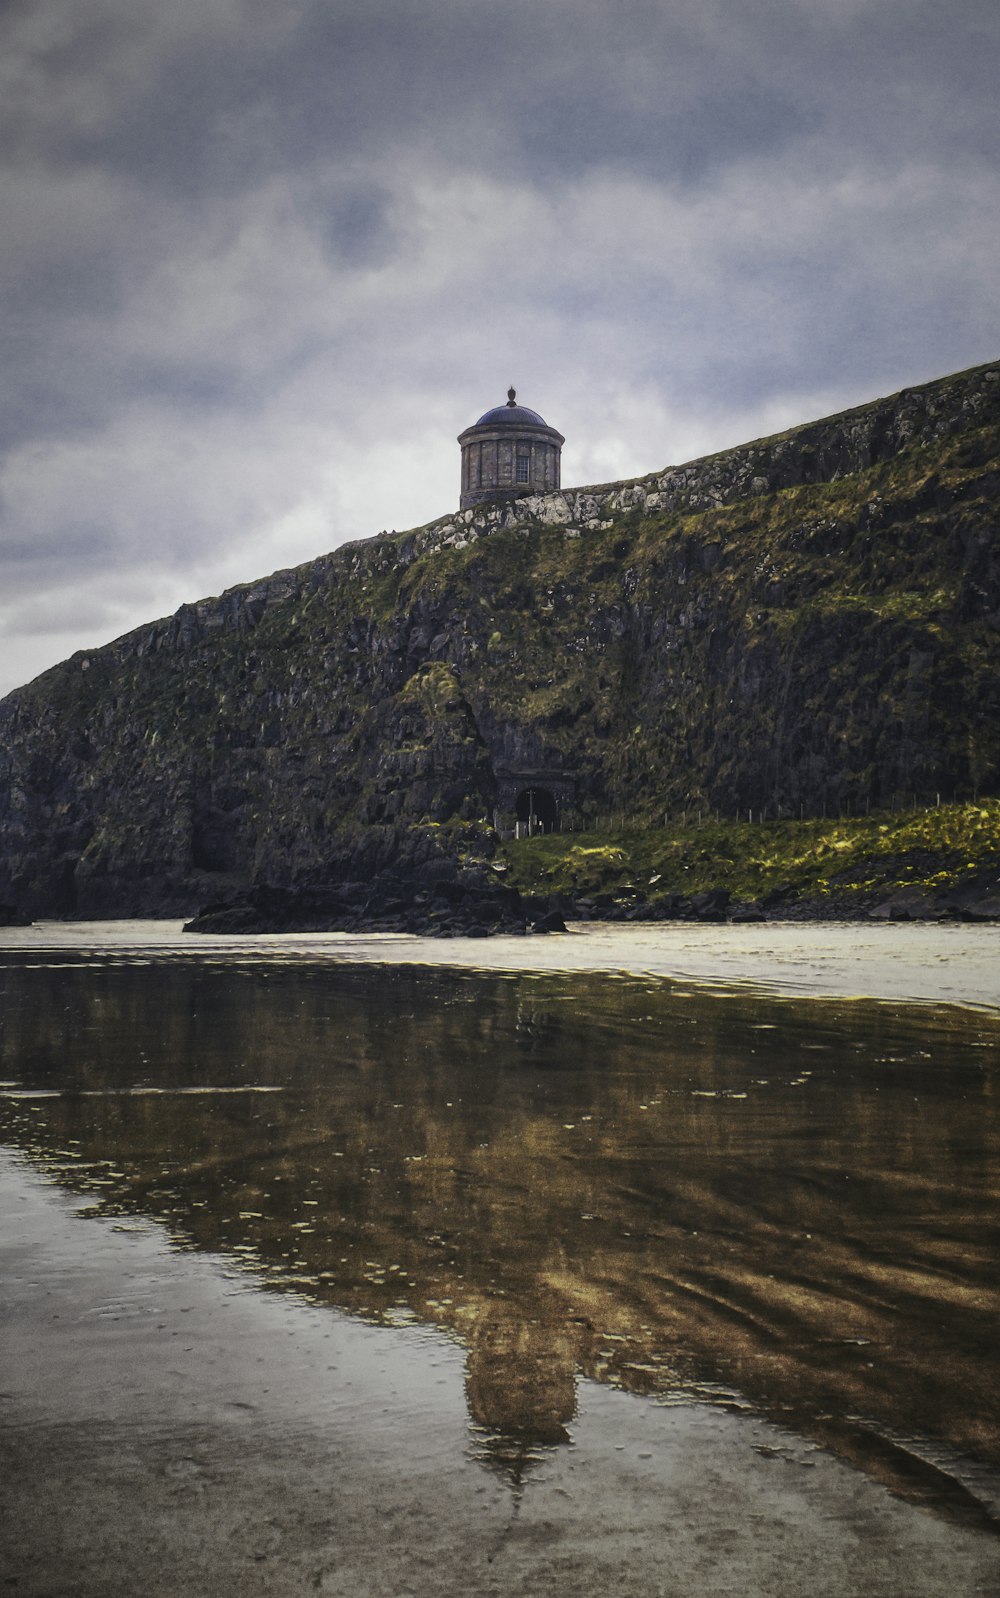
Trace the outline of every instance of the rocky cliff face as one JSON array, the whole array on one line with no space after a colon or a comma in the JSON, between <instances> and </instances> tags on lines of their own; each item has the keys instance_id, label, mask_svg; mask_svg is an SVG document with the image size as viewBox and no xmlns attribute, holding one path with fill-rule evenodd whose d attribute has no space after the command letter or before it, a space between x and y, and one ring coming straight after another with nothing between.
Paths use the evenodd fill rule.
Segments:
<instances>
[{"instance_id":1,"label":"rocky cliff face","mask_svg":"<svg viewBox=\"0 0 1000 1598\"><path fill-rule=\"evenodd\" d=\"M1000 791L1000 364L994 364L645 479L476 508L409 533L384 535L179 611L100 650L74 656L0 704L0 896L38 914L182 913L227 885L332 881L441 857L480 856L498 808L508 820L518 792L533 784L553 793L567 825L611 814L642 823L684 806L804 814L926 796Z\"/></svg>"}]
</instances>

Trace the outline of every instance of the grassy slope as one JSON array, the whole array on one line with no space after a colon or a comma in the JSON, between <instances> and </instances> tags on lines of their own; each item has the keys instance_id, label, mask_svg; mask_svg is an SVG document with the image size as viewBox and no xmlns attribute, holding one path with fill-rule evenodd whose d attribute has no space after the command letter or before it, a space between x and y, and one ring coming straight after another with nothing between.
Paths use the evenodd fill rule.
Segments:
<instances>
[{"instance_id":1,"label":"grassy slope","mask_svg":"<svg viewBox=\"0 0 1000 1598\"><path fill-rule=\"evenodd\" d=\"M471 550L443 551L410 569L391 597L404 608L420 601L439 616L462 617L463 638L452 637L459 680L477 715L526 730L545 752L537 761L600 774L594 801L578 819L593 826L602 810L624 808L645 824L679 805L819 807L889 801L893 793L988 790L1000 765L994 618L980 588L992 591L1000 440L990 427L925 448L916 448L846 479L792 489L689 515L639 511L618 516L611 528L568 540L564 529L526 526L495 534Z\"/></svg>"},{"instance_id":2,"label":"grassy slope","mask_svg":"<svg viewBox=\"0 0 1000 1598\"><path fill-rule=\"evenodd\" d=\"M751 823L714 821L616 834L591 832L540 837L505 846L506 879L526 893L652 898L669 893L689 894L717 887L728 889L735 900L756 900L780 887L792 886L803 899L862 903L871 895L886 897L903 887L937 894L1000 878L1000 800L898 813L884 812L862 818Z\"/></svg>"}]
</instances>

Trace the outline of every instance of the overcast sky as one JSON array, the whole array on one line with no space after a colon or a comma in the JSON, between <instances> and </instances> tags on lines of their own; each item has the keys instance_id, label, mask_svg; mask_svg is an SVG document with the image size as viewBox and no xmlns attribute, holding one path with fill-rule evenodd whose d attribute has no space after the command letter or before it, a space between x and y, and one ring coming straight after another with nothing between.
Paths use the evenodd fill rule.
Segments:
<instances>
[{"instance_id":1,"label":"overcast sky","mask_svg":"<svg viewBox=\"0 0 1000 1598\"><path fill-rule=\"evenodd\" d=\"M458 505L460 431L516 384L519 398L564 433L563 482L577 484L640 474L1000 356L999 5L992 0L287 0L3 0L0 4L0 295L6 395L0 418L0 693L63 658L195 599L386 528L418 526Z\"/></svg>"}]
</instances>

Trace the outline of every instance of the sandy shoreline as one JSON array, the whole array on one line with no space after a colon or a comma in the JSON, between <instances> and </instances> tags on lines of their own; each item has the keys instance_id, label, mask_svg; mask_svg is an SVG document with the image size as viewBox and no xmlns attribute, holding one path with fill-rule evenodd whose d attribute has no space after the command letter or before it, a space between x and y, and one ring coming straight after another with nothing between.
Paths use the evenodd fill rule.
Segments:
<instances>
[{"instance_id":1,"label":"sandy shoreline","mask_svg":"<svg viewBox=\"0 0 1000 1598\"><path fill-rule=\"evenodd\" d=\"M576 923L568 933L553 936L433 939L401 934L306 933L245 936L184 935L181 921L38 922L33 927L0 929L0 959L5 951L36 952L80 951L96 955L260 961L337 961L435 966L496 972L606 972L659 977L675 983L722 989L753 989L792 996L944 1004L1000 1012L1000 926L914 924L770 923L749 926L669 924L625 926L605 923Z\"/></svg>"},{"instance_id":2,"label":"sandy shoreline","mask_svg":"<svg viewBox=\"0 0 1000 1598\"><path fill-rule=\"evenodd\" d=\"M440 1228L478 1236L459 1216L485 1215L480 1255L497 1247L484 1178L496 1175L496 1216L519 1235L518 1149L532 1150L532 1181L541 1177L549 1117L561 1215L599 1207L583 1122L547 1081L535 1120L497 1119L475 1115L467 1152L447 1072L409 1115L407 1085L383 1068L375 1083L390 1109L374 1112L363 1072L357 1080L363 1114L351 1119L351 1095L303 1099L305 1141L296 1185L297 1119L287 1146L272 1129L226 1141L226 1116L200 1111L189 1124L212 1135L186 1143L187 1120L167 1099L119 1098L70 1093L48 1143L38 1129L26 1139L40 1161L0 1149L0 1568L21 1598L175 1598L175 1594L333 1594L340 1598L498 1598L543 1591L555 1598L723 1597L936 1598L943 1592L996 1593L997 1533L944 1514L892 1491L794 1420L793 1398L764 1413L728 1375L714 1402L679 1381L647 1396L572 1365L567 1443L531 1444L516 1471L488 1452L473 1420L492 1370L487 1332L508 1322L490 1311L479 1344L440 1329L433 1305L453 1281L434 1253ZM747 992L979 1009L955 1030L994 1035L1000 929L962 926L584 926L554 937L431 940L385 935L184 936L179 922L51 923L0 932L0 962L12 993L28 991L39 1026L21 1038L24 1064L51 1056L54 1077L100 1056L103 1012L74 1007L72 992L124 993L120 1040L128 1084L175 1080L174 1053L212 1074L227 1052L250 1059L256 1030L305 1057L324 1043L329 1008L314 969L345 963L531 975L625 973L683 994ZM341 1190L343 1152L331 1154L330 1237L355 1203L372 1281L407 1259L415 1298L396 1297L401 1319L377 1326L333 1303L267 1287L250 1238L276 1170L290 1195L312 1194L328 1128L357 1125L362 1183ZM687 1192L683 1149L692 1139L717 1167L739 1159L738 1128L757 1100L717 1094L719 1059L711 1049L706 1070L656 1114L639 1074L607 1102L607 1128L623 1127L621 1179L639 1192L637 1212L612 1204L622 1240L659 1224L644 1200L643 1138ZM245 1032L221 1017L224 1054L198 1053L198 1032L167 1033L161 1058L135 1020L135 988L271 989L284 1005L252 1011ZM46 1149L142 1179L145 1149L152 1183L184 1183L191 1215L215 1202L219 1224L197 1251L163 1218L162 1197L109 1213L44 1174ZM575 1243L579 1232L559 1222L552 1288L563 1307L550 1350L557 1369L560 1328L585 1310L613 1353L629 1323L609 1310L622 1241ZM712 1268L711 1247L679 1212L675 1242L635 1244L652 1306ZM813 1278L822 1287L824 1348L835 1282L821 1267L822 1207L806 1210L792 1185L787 1230L796 1294ZM712 1274L722 1313L768 1317L774 1265L752 1260L760 1280L749 1300ZM770 1147L789 1158L765 1081L760 1138L747 1131L756 1204ZM864 1127L902 1142L927 1119L898 1119L898 1099L874 1086ZM399 1192L432 1267L426 1288L406 1245L411 1230L377 1230ZM723 1170L719 1213L701 1195L698 1222L728 1238L730 1189ZM806 1137L821 1133L825 1075L811 1070ZM594 1294L573 1295L576 1247L594 1251ZM711 1011L711 1038L740 1005L668 1005L684 1019ZM886 1361L852 1319L845 1360ZM324 1187L308 1211L282 1193L277 1209L313 1233ZM981 1468L965 1453L943 1464L959 1484ZM916 1146L917 1199L937 1168ZM311 1259L310 1270L352 1254L348 1240ZM839 1260L848 1208L838 1204L832 1235ZM115 1138L121 1117L134 1130L136 1159ZM440 1118L442 1160L412 1167L402 1155L436 1153ZM358 968L339 986L390 985ZM536 1318L514 1345L530 1366ZM92 1106L110 1139L87 1144ZM491 984L515 1006L524 983ZM317 994L317 1006L300 1015L298 988ZM472 1170L468 1212L453 1203ZM348 1067L368 1059L363 1028ZM462 1030L441 1034L462 1061ZM287 1148L273 1169L253 1156ZM975 1159L981 1129L962 1132ZM896 1250L912 1276L914 1252Z\"/></svg>"},{"instance_id":3,"label":"sandy shoreline","mask_svg":"<svg viewBox=\"0 0 1000 1598\"><path fill-rule=\"evenodd\" d=\"M476 1461L465 1410L462 1349L422 1327L376 1328L287 1296L261 1292L255 1279L221 1258L175 1251L158 1225L123 1225L78 1215L82 1202L54 1190L18 1158L2 1156L4 1389L3 1566L30 1598L117 1598L317 1592L355 1598L544 1592L706 1598L736 1592L777 1597L936 1597L942 1591L993 1592L997 1561L995 1538L901 1502L834 1456L757 1416L686 1401L666 1405L581 1382L572 1446L544 1451L519 1482Z\"/></svg>"}]
</instances>

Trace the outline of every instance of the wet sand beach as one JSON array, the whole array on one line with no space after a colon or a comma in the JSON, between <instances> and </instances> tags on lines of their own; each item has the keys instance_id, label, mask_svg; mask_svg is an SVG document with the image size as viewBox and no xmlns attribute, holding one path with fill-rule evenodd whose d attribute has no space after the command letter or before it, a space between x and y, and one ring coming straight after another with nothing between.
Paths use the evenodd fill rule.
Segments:
<instances>
[{"instance_id":1,"label":"wet sand beach","mask_svg":"<svg viewBox=\"0 0 1000 1598\"><path fill-rule=\"evenodd\" d=\"M993 1090L1000 1057L994 928L593 928L551 940L186 939L173 924L30 928L2 935L3 1064L0 1098L1 1562L8 1591L37 1598L178 1594L583 1594L851 1598L1000 1593L1000 1398L995 1351L1000 1125Z\"/></svg>"},{"instance_id":2,"label":"wet sand beach","mask_svg":"<svg viewBox=\"0 0 1000 1598\"><path fill-rule=\"evenodd\" d=\"M328 960L535 973L607 971L650 975L717 988L748 988L813 997L859 997L961 1005L1000 1011L1000 925L925 924L781 923L741 926L670 923L629 927L604 923L574 923L567 933L541 937L433 938L386 934L307 933L246 936L184 935L181 922L40 922L29 928L0 930L0 950L74 950L148 957L229 955L247 960Z\"/></svg>"},{"instance_id":3,"label":"wet sand beach","mask_svg":"<svg viewBox=\"0 0 1000 1598\"><path fill-rule=\"evenodd\" d=\"M469 1462L460 1346L415 1328L385 1330L256 1290L219 1260L174 1253L156 1229L129 1230L79 1215L16 1163L4 1159L0 1172L4 1233L4 1563L8 1589L34 1596L318 1593L380 1598L388 1594L624 1593L805 1595L995 1593L999 1545L991 1534L930 1516L807 1441L748 1412L683 1400L669 1406L584 1383L572 1449L551 1452L519 1477Z\"/></svg>"}]
</instances>

